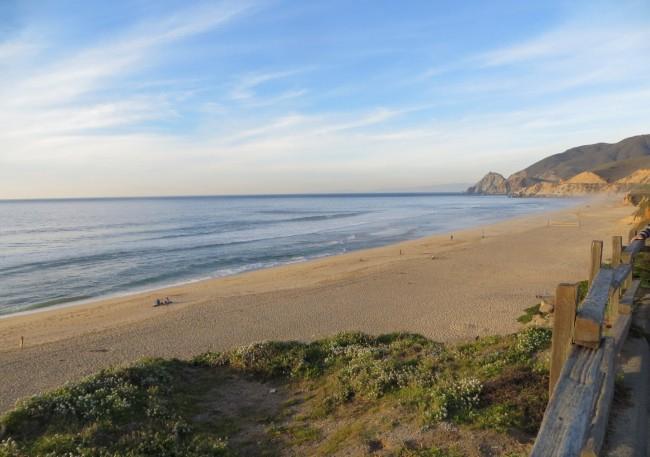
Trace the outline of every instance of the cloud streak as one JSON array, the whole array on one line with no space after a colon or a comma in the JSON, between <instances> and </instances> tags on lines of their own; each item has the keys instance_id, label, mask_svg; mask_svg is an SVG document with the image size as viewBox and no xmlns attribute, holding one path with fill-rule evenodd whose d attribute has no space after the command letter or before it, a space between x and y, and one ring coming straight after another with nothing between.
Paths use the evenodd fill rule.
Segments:
<instances>
[{"instance_id":1,"label":"cloud streak","mask_svg":"<svg viewBox=\"0 0 650 457\"><path fill-rule=\"evenodd\" d=\"M136 73L150 62L151 58L165 45L194 36L224 25L246 12L251 7L244 2L234 4L223 4L219 6L202 6L138 24L115 39L72 52L69 56L42 65L39 59L28 78L18 77L4 81L0 89L2 113L0 119L12 126L11 136L23 132L31 134L49 132L83 130L90 128L108 127L164 117L174 113L165 97L136 97L126 94L121 94L109 101L101 101L101 91L112 90L120 83L114 82ZM9 42L0 45L0 54L10 59L22 54L26 46Z\"/></svg>"}]
</instances>

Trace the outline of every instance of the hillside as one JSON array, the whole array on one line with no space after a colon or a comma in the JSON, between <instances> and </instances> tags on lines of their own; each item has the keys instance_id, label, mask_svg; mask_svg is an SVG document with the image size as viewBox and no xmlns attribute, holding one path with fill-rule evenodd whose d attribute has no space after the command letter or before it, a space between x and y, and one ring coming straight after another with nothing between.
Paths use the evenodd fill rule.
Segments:
<instances>
[{"instance_id":1,"label":"hillside","mask_svg":"<svg viewBox=\"0 0 650 457\"><path fill-rule=\"evenodd\" d=\"M644 157L639 157L615 162L611 162L601 166L592 169L591 171L597 174L609 182L617 181L626 178L637 171L643 169L650 169L650 161L648 157L642 156Z\"/></svg>"},{"instance_id":2,"label":"hillside","mask_svg":"<svg viewBox=\"0 0 650 457\"><path fill-rule=\"evenodd\" d=\"M558 154L547 157L520 171L513 174L506 179L497 173L491 172L474 186L467 189L468 194L507 194L516 196L555 195L578 195L596 192L609 191L617 192L626 190L637 183L627 177L642 169L650 169L650 135L646 134L627 138L615 144L600 143L575 147Z\"/></svg>"}]
</instances>

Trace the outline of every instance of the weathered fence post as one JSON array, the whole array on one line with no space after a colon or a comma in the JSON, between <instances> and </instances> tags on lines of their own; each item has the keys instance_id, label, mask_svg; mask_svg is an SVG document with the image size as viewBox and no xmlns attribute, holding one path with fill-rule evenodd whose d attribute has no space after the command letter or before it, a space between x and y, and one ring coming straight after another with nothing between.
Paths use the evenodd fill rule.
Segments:
<instances>
[{"instance_id":1,"label":"weathered fence post","mask_svg":"<svg viewBox=\"0 0 650 457\"><path fill-rule=\"evenodd\" d=\"M612 263L611 261L612 268L615 268L621 264L622 254L622 236L613 236L612 239Z\"/></svg>"},{"instance_id":2,"label":"weathered fence post","mask_svg":"<svg viewBox=\"0 0 650 457\"><path fill-rule=\"evenodd\" d=\"M593 282L593 281L601 267L602 262L603 242L598 240L593 240L591 246L591 253L589 277L589 288Z\"/></svg>"},{"instance_id":3,"label":"weathered fence post","mask_svg":"<svg viewBox=\"0 0 650 457\"><path fill-rule=\"evenodd\" d=\"M572 343L574 324L576 313L578 293L578 285L564 283L557 286L556 292L553 327L550 370L549 389L549 398L552 393L566 359Z\"/></svg>"},{"instance_id":4,"label":"weathered fence post","mask_svg":"<svg viewBox=\"0 0 650 457\"><path fill-rule=\"evenodd\" d=\"M621 292L623 286L614 290L609 300L606 312L606 327L612 327L615 323L620 312L619 307ZM611 266L613 270L622 263L622 236L612 236L612 251Z\"/></svg>"},{"instance_id":5,"label":"weathered fence post","mask_svg":"<svg viewBox=\"0 0 650 457\"><path fill-rule=\"evenodd\" d=\"M626 251L623 251L621 255L621 263L626 264L631 264L632 262L632 258L630 253ZM632 283L633 275L632 276L631 272L625 280L623 285L623 289L628 289L631 287Z\"/></svg>"}]
</instances>

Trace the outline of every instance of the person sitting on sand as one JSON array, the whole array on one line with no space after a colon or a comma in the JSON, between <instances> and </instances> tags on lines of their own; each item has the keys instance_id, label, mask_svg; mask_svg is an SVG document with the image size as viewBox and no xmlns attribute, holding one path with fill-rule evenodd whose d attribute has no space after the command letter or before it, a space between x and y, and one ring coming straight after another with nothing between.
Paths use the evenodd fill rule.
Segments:
<instances>
[{"instance_id":1,"label":"person sitting on sand","mask_svg":"<svg viewBox=\"0 0 650 457\"><path fill-rule=\"evenodd\" d=\"M160 306L162 303L160 299L156 299L154 306L155 307Z\"/></svg>"},{"instance_id":2,"label":"person sitting on sand","mask_svg":"<svg viewBox=\"0 0 650 457\"><path fill-rule=\"evenodd\" d=\"M164 301L163 303L167 305L172 303L172 301L168 298L170 297L165 297Z\"/></svg>"}]
</instances>

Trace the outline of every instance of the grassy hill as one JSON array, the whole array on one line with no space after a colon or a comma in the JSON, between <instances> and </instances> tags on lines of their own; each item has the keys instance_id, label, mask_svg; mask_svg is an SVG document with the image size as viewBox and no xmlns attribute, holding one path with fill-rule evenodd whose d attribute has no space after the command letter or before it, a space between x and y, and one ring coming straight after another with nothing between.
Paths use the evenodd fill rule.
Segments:
<instances>
[{"instance_id":1,"label":"grassy hill","mask_svg":"<svg viewBox=\"0 0 650 457\"><path fill-rule=\"evenodd\" d=\"M346 333L313 342L263 342L222 353L205 353L192 360L146 360L125 368L105 370L80 382L26 400L0 419L0 457L37 456L237 456L350 455L458 457L463 456L524 456L539 425L547 401L549 329L532 327L510 336L481 338L466 344L444 345L414 334L398 333L375 337L359 333Z\"/></svg>"},{"instance_id":2,"label":"grassy hill","mask_svg":"<svg viewBox=\"0 0 650 457\"><path fill-rule=\"evenodd\" d=\"M615 144L601 143L576 147L558 154L552 155L539 161L520 172L529 177L552 180L566 180L583 171L596 171L607 180L620 178L628 175L637 168L650 168L650 135L640 135L625 139Z\"/></svg>"}]
</instances>

